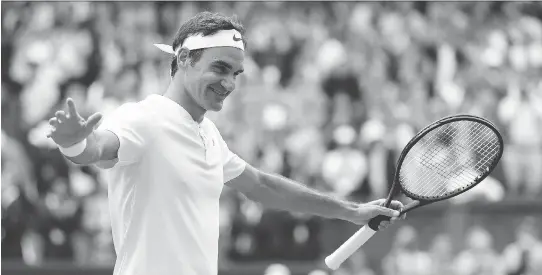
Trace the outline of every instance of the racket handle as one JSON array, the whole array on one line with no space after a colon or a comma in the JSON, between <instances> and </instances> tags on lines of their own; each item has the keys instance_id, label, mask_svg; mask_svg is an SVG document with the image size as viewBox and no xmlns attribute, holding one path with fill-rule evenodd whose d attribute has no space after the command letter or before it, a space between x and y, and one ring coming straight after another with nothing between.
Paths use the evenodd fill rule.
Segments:
<instances>
[{"instance_id":1,"label":"racket handle","mask_svg":"<svg viewBox=\"0 0 542 275\"><path fill-rule=\"evenodd\" d=\"M340 265L372 237L376 232L366 225L359 230L344 243L334 252L332 254L325 258L325 262L328 268L334 270L338 269Z\"/></svg>"}]
</instances>

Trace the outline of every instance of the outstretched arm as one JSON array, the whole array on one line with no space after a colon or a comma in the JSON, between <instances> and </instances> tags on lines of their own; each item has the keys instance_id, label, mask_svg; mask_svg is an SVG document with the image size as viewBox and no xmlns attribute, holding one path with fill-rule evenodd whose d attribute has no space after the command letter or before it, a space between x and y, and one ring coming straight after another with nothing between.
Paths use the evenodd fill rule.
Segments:
<instances>
[{"instance_id":1,"label":"outstretched arm","mask_svg":"<svg viewBox=\"0 0 542 275\"><path fill-rule=\"evenodd\" d=\"M402 203L395 201L392 204L391 209L380 206L383 200L364 204L359 204L338 199L321 193L296 182L281 176L262 172L247 164L243 173L225 184L241 192L248 198L254 201L259 202L266 207L304 213L321 216L327 218L336 218L352 222L360 225L365 224L372 218L381 214L392 217L392 222L399 218L399 211L393 210L402 208ZM389 224L384 222L381 225L386 228Z\"/></svg>"},{"instance_id":2,"label":"outstretched arm","mask_svg":"<svg viewBox=\"0 0 542 275\"><path fill-rule=\"evenodd\" d=\"M87 143L86 147L82 153L74 157L70 157L66 156L66 158L76 164L85 165L91 165L96 164L102 161L107 161L116 159L118 155L118 151L120 144L118 137L112 132L108 130L94 130L87 138Z\"/></svg>"},{"instance_id":3,"label":"outstretched arm","mask_svg":"<svg viewBox=\"0 0 542 275\"><path fill-rule=\"evenodd\" d=\"M86 165L90 165L102 161L116 159L120 143L118 138L113 132L106 130L95 130L94 128L101 119L101 114L97 113L91 116L86 120L80 116L72 99L68 99L67 103L69 111L67 113L63 111L57 111L54 117L49 120L49 124L53 127L48 136L61 148L70 150L77 155L71 155L64 150L64 155L71 161L77 164Z\"/></svg>"}]
</instances>

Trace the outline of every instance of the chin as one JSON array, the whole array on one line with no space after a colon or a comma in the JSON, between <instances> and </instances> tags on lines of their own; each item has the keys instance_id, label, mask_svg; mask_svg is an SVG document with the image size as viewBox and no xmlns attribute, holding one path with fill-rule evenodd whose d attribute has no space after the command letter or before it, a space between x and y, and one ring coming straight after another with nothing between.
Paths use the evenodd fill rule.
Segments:
<instances>
[{"instance_id":1,"label":"chin","mask_svg":"<svg viewBox=\"0 0 542 275\"><path fill-rule=\"evenodd\" d=\"M223 103L212 103L208 105L207 111L210 111L217 112L221 110L222 110L223 106Z\"/></svg>"}]
</instances>

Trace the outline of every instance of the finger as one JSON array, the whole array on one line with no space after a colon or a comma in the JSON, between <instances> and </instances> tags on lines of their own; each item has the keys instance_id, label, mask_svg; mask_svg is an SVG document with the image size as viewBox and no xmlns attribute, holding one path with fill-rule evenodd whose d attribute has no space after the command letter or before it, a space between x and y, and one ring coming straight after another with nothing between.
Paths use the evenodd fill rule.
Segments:
<instances>
[{"instance_id":1,"label":"finger","mask_svg":"<svg viewBox=\"0 0 542 275\"><path fill-rule=\"evenodd\" d=\"M406 217L406 212L403 211L405 211L405 207L401 207L399 210L399 211L401 214L399 217L400 220L404 220Z\"/></svg>"},{"instance_id":2,"label":"finger","mask_svg":"<svg viewBox=\"0 0 542 275\"><path fill-rule=\"evenodd\" d=\"M75 102L70 98L68 98L67 101L68 108L70 116L75 117L79 116L78 115L76 108Z\"/></svg>"},{"instance_id":3,"label":"finger","mask_svg":"<svg viewBox=\"0 0 542 275\"><path fill-rule=\"evenodd\" d=\"M400 211L403 207L404 209L404 206L400 201L394 200L392 201L391 202L389 208L396 209L394 210L398 210Z\"/></svg>"},{"instance_id":4,"label":"finger","mask_svg":"<svg viewBox=\"0 0 542 275\"><path fill-rule=\"evenodd\" d=\"M392 223L400 221L405 219L406 218L406 214L402 214L398 217L392 217L391 219Z\"/></svg>"},{"instance_id":5,"label":"finger","mask_svg":"<svg viewBox=\"0 0 542 275\"><path fill-rule=\"evenodd\" d=\"M59 122L58 121L56 117L53 117L55 118L51 118L49 121L49 124L54 127L57 127Z\"/></svg>"},{"instance_id":6,"label":"finger","mask_svg":"<svg viewBox=\"0 0 542 275\"><path fill-rule=\"evenodd\" d=\"M379 226L379 228L378 226L379 230L386 229L388 226L389 228L390 222L388 221L382 221Z\"/></svg>"},{"instance_id":7,"label":"finger","mask_svg":"<svg viewBox=\"0 0 542 275\"><path fill-rule=\"evenodd\" d=\"M67 119L66 115L64 111L57 111L55 114L55 115L59 122L65 121Z\"/></svg>"},{"instance_id":8,"label":"finger","mask_svg":"<svg viewBox=\"0 0 542 275\"><path fill-rule=\"evenodd\" d=\"M402 208L397 211L401 214L397 217L394 217L390 220L395 221L403 220L406 214L404 213L402 213Z\"/></svg>"},{"instance_id":9,"label":"finger","mask_svg":"<svg viewBox=\"0 0 542 275\"><path fill-rule=\"evenodd\" d=\"M100 113L96 113L92 115L88 118L88 119L86 123L86 127L91 129L93 130L95 126L99 123L102 118L102 115Z\"/></svg>"},{"instance_id":10,"label":"finger","mask_svg":"<svg viewBox=\"0 0 542 275\"><path fill-rule=\"evenodd\" d=\"M53 129L48 130L46 134L47 139L48 138L51 138L53 133L55 129L53 126Z\"/></svg>"},{"instance_id":11,"label":"finger","mask_svg":"<svg viewBox=\"0 0 542 275\"><path fill-rule=\"evenodd\" d=\"M385 204L386 200L387 199L380 199L376 200L373 201L367 203L371 205L383 206Z\"/></svg>"},{"instance_id":12,"label":"finger","mask_svg":"<svg viewBox=\"0 0 542 275\"><path fill-rule=\"evenodd\" d=\"M396 210L384 207L378 206L377 205L375 211L376 209L377 214L384 215L390 217L398 217L400 214L400 212Z\"/></svg>"}]
</instances>

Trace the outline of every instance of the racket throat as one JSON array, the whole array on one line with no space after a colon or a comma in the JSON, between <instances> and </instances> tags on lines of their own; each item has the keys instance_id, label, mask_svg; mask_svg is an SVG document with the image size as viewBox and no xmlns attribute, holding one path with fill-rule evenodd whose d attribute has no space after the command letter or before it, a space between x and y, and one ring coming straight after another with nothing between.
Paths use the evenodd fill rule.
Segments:
<instances>
[{"instance_id":1,"label":"racket throat","mask_svg":"<svg viewBox=\"0 0 542 275\"><path fill-rule=\"evenodd\" d=\"M388 208L389 208L393 199L399 193L400 189L395 186L396 183L394 183L394 185L389 193L387 198L386 199L384 206Z\"/></svg>"},{"instance_id":2,"label":"racket throat","mask_svg":"<svg viewBox=\"0 0 542 275\"><path fill-rule=\"evenodd\" d=\"M420 200L414 200L414 201L406 205L402 211L401 210L401 214L402 214L406 213L423 205Z\"/></svg>"}]
</instances>

